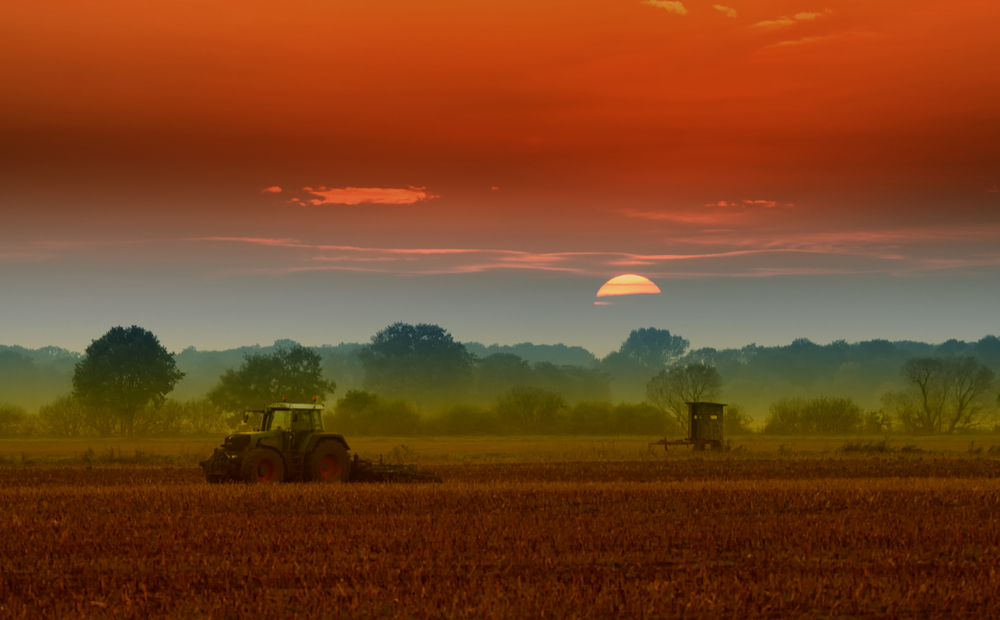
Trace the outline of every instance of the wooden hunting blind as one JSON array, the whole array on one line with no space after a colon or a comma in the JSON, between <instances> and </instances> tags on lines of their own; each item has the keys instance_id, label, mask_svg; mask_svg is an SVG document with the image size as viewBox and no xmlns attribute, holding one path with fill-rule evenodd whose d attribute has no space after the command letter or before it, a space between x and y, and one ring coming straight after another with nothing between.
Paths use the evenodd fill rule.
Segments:
<instances>
[{"instance_id":1,"label":"wooden hunting blind","mask_svg":"<svg viewBox=\"0 0 1000 620\"><path fill-rule=\"evenodd\" d=\"M708 402L687 402L689 410L689 439L697 441L723 441L723 420L725 404Z\"/></svg>"},{"instance_id":2,"label":"wooden hunting blind","mask_svg":"<svg viewBox=\"0 0 1000 620\"><path fill-rule=\"evenodd\" d=\"M651 447L655 445L663 445L666 451L670 445L679 445L692 446L696 450L722 450L724 414L725 404L710 402L686 402L689 411L688 415L689 423L689 437L685 439L671 440L665 439L650 444Z\"/></svg>"}]
</instances>

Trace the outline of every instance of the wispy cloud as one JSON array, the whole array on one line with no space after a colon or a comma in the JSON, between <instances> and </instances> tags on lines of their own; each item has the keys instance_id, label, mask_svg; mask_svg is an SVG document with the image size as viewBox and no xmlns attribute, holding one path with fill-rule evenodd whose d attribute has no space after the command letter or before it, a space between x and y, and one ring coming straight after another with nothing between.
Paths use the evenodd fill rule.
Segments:
<instances>
[{"instance_id":1,"label":"wispy cloud","mask_svg":"<svg viewBox=\"0 0 1000 620\"><path fill-rule=\"evenodd\" d=\"M557 252L465 247L375 247L317 242L284 236L226 235L164 239L77 242L62 240L28 242L0 250L0 264L28 261L62 261L75 264L93 259L102 265L110 248L116 259L142 261L203 261L206 273L216 277L251 274L276 276L308 272L348 272L389 274L409 277L513 271L609 278L638 268L649 278L748 277L844 273L877 273L907 275L954 270L996 269L1000 264L1000 256L995 249L1000 241L1000 225L903 227L879 230L828 230L826 225L810 219L816 214L772 206L776 201L759 199L721 201L682 212L628 211L620 215L647 220L642 226L641 242L663 251L615 251L608 249ZM159 246L156 252L149 251L150 244Z\"/></svg>"},{"instance_id":2,"label":"wispy cloud","mask_svg":"<svg viewBox=\"0 0 1000 620\"><path fill-rule=\"evenodd\" d=\"M754 24L755 27L770 28L790 26L795 24L800 21L812 21L832 13L831 9L827 9L823 12L800 12L791 17L786 16L782 16L772 20L765 20Z\"/></svg>"},{"instance_id":3,"label":"wispy cloud","mask_svg":"<svg viewBox=\"0 0 1000 620\"><path fill-rule=\"evenodd\" d=\"M742 202L747 205L762 206L766 208L772 208L776 206L777 202L775 201L758 199L754 200L744 199Z\"/></svg>"},{"instance_id":4,"label":"wispy cloud","mask_svg":"<svg viewBox=\"0 0 1000 620\"><path fill-rule=\"evenodd\" d=\"M367 247L302 243L291 239L273 239L249 237L203 237L188 241L240 243L247 245L310 250L305 257L298 253L291 264L251 267L242 271L276 274L327 270L393 273L404 275L420 275L478 273L499 270L533 270L585 274L614 275L619 268L632 265L648 265L659 266L678 261L693 261L799 251L780 248L772 249L742 249L721 252L648 254L620 252L534 252L498 249L447 248L401 248Z\"/></svg>"},{"instance_id":5,"label":"wispy cloud","mask_svg":"<svg viewBox=\"0 0 1000 620\"><path fill-rule=\"evenodd\" d=\"M786 17L781 17L773 20L765 20L754 24L755 27L780 27L792 25L796 23L796 20Z\"/></svg>"},{"instance_id":6,"label":"wispy cloud","mask_svg":"<svg viewBox=\"0 0 1000 620\"><path fill-rule=\"evenodd\" d=\"M391 248L324 245L287 244L282 240L245 239L247 244L305 248L310 250L308 257L297 256L291 263L277 264L271 259L265 265L240 269L238 273L254 273L275 275L319 271L350 271L407 275L471 274L502 270L520 270L603 276L614 275L622 269L640 266L663 277L686 277L691 274L760 277L764 272L779 275L789 260L779 257L812 256L820 260L825 256L876 258L883 263L861 267L820 266L808 268L817 274L827 269L840 273L917 269L920 265L910 264L903 255L885 250L882 246L892 237L905 237L907 232L868 238L848 234L840 237L825 235L792 239L781 237L763 237L739 240L730 236L728 244L757 246L719 251L664 253L594 252L565 252L545 253L495 249L441 248ZM702 263L707 268L695 271L681 270L671 266L682 263ZM242 241L238 238L205 238L206 241ZM876 252L870 249L871 242L879 244ZM745 264L741 269L733 260Z\"/></svg>"},{"instance_id":7,"label":"wispy cloud","mask_svg":"<svg viewBox=\"0 0 1000 620\"><path fill-rule=\"evenodd\" d=\"M262 189L262 193L280 193L282 192L282 188L278 186L272 186Z\"/></svg>"},{"instance_id":8,"label":"wispy cloud","mask_svg":"<svg viewBox=\"0 0 1000 620\"><path fill-rule=\"evenodd\" d=\"M691 224L727 224L739 219L745 219L758 213L763 209L772 209L778 205L777 201L757 199L744 199L740 201L731 201L721 200L717 202L703 204L703 208L691 209L682 209L666 211L653 211L634 209L624 209L619 212L627 217L659 221L666 221Z\"/></svg>"},{"instance_id":9,"label":"wispy cloud","mask_svg":"<svg viewBox=\"0 0 1000 620\"><path fill-rule=\"evenodd\" d=\"M950 259L932 258L919 260L917 268L910 270L914 272L929 271L950 270L974 267L983 267L996 266L1000 265L1000 256L983 256L975 258L954 258Z\"/></svg>"},{"instance_id":10,"label":"wispy cloud","mask_svg":"<svg viewBox=\"0 0 1000 620\"><path fill-rule=\"evenodd\" d=\"M364 203L379 204L410 204L439 197L427 192L425 187L392 188L358 188L354 187L338 188L329 188L321 186L316 188L308 187L303 188L312 198L299 199L295 197L292 202L316 206L327 204L355 205Z\"/></svg>"},{"instance_id":11,"label":"wispy cloud","mask_svg":"<svg viewBox=\"0 0 1000 620\"><path fill-rule=\"evenodd\" d=\"M730 7L721 4L717 4L712 7L722 12L728 17L733 18L737 18L737 11Z\"/></svg>"},{"instance_id":12,"label":"wispy cloud","mask_svg":"<svg viewBox=\"0 0 1000 620\"><path fill-rule=\"evenodd\" d=\"M292 238L281 238L239 237L212 236L208 237L201 237L185 238L181 241L203 241L230 242L270 246L295 247L310 247Z\"/></svg>"},{"instance_id":13,"label":"wispy cloud","mask_svg":"<svg viewBox=\"0 0 1000 620\"><path fill-rule=\"evenodd\" d=\"M682 2L671 0L643 0L642 3L648 5L664 9L670 12L680 15L687 15L689 11L685 7Z\"/></svg>"},{"instance_id":14,"label":"wispy cloud","mask_svg":"<svg viewBox=\"0 0 1000 620\"><path fill-rule=\"evenodd\" d=\"M804 37L799 39L782 41L773 45L777 46L794 46L810 44L831 40L838 37L831 35L824 36L818 36Z\"/></svg>"},{"instance_id":15,"label":"wispy cloud","mask_svg":"<svg viewBox=\"0 0 1000 620\"><path fill-rule=\"evenodd\" d=\"M862 31L845 31L827 35L802 37L798 39L781 41L766 47L783 47L804 45L836 40L855 38L870 38L880 36L875 33Z\"/></svg>"}]
</instances>

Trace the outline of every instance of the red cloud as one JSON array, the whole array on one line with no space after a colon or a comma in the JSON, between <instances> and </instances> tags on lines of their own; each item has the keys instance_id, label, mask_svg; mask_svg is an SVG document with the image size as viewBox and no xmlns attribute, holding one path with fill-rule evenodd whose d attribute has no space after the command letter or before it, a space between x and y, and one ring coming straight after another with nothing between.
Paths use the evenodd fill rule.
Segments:
<instances>
[{"instance_id":1,"label":"red cloud","mask_svg":"<svg viewBox=\"0 0 1000 620\"><path fill-rule=\"evenodd\" d=\"M282 192L282 188L278 186L272 186L262 189L262 193L280 193Z\"/></svg>"},{"instance_id":2,"label":"red cloud","mask_svg":"<svg viewBox=\"0 0 1000 620\"><path fill-rule=\"evenodd\" d=\"M328 188L320 186L316 188L306 187L302 189L316 198L292 201L306 203L316 206L324 204L337 204L354 205L363 203L382 204L409 204L438 197L427 193L424 187L410 187L406 189L396 188L357 188L353 187L341 188Z\"/></svg>"}]
</instances>

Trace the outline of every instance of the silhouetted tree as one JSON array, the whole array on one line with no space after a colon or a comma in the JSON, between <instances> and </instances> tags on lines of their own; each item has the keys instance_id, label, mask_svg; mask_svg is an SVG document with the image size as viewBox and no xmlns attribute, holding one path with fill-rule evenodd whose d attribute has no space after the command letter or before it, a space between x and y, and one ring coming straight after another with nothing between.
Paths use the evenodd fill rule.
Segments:
<instances>
[{"instance_id":1,"label":"silhouetted tree","mask_svg":"<svg viewBox=\"0 0 1000 620\"><path fill-rule=\"evenodd\" d=\"M92 425L104 437L117 430L122 436L134 436L134 425L136 414L149 405L159 406L184 374L177 369L173 355L164 348L153 333L134 325L128 328L114 327L87 347L84 358L76 364L72 378L73 394L90 412Z\"/></svg>"},{"instance_id":2,"label":"silhouetted tree","mask_svg":"<svg viewBox=\"0 0 1000 620\"><path fill-rule=\"evenodd\" d=\"M570 402L591 401L611 401L610 380L606 372L597 369L585 368L577 366L559 366L546 362L538 362L531 367L534 375L532 385L557 392Z\"/></svg>"},{"instance_id":3,"label":"silhouetted tree","mask_svg":"<svg viewBox=\"0 0 1000 620\"><path fill-rule=\"evenodd\" d=\"M688 409L685 403L717 399L721 391L722 379L716 368L699 362L662 370L647 383L647 400L663 410L685 430L689 430Z\"/></svg>"},{"instance_id":4,"label":"silhouetted tree","mask_svg":"<svg viewBox=\"0 0 1000 620\"><path fill-rule=\"evenodd\" d=\"M377 332L358 354L365 371L365 387L383 396L410 399L421 405L440 404L449 400L456 401L466 398L471 387L474 359L461 343L455 341L449 332L437 325L425 324L412 325L397 322Z\"/></svg>"},{"instance_id":5,"label":"silhouetted tree","mask_svg":"<svg viewBox=\"0 0 1000 620\"><path fill-rule=\"evenodd\" d=\"M476 393L482 401L493 402L503 392L515 386L525 386L533 383L535 376L528 362L519 356L511 353L495 353L484 358L477 360L475 366L475 375Z\"/></svg>"},{"instance_id":6,"label":"silhouetted tree","mask_svg":"<svg viewBox=\"0 0 1000 620\"><path fill-rule=\"evenodd\" d=\"M953 356L944 358L923 357L913 358L903 364L901 373L910 386L909 391L886 394L883 398L883 406L894 413L908 431L920 433L949 432L979 424L986 413L992 409L990 399L995 377L995 373L972 356Z\"/></svg>"},{"instance_id":7,"label":"silhouetted tree","mask_svg":"<svg viewBox=\"0 0 1000 620\"><path fill-rule=\"evenodd\" d=\"M217 384L208 394L208 399L215 405L227 411L239 411L250 406L259 406L286 398L291 402L310 402L314 395L321 401L328 393L333 393L336 388L336 383L323 377L322 357L308 348L296 344L290 348L280 347L271 354L252 353L247 355L238 369L227 369L220 378Z\"/></svg>"},{"instance_id":8,"label":"silhouetted tree","mask_svg":"<svg viewBox=\"0 0 1000 620\"><path fill-rule=\"evenodd\" d=\"M629 359L633 360L646 367L656 369L671 365L682 356L689 346L689 341L679 336L671 334L669 330L650 327L634 329L620 347L619 353Z\"/></svg>"},{"instance_id":9,"label":"silhouetted tree","mask_svg":"<svg viewBox=\"0 0 1000 620\"><path fill-rule=\"evenodd\" d=\"M615 396L619 399L632 398L641 398L644 388L650 377L679 360L689 346L689 342L680 336L672 335L668 330L649 327L633 330L617 351L608 354L601 362L601 367L610 375Z\"/></svg>"}]
</instances>

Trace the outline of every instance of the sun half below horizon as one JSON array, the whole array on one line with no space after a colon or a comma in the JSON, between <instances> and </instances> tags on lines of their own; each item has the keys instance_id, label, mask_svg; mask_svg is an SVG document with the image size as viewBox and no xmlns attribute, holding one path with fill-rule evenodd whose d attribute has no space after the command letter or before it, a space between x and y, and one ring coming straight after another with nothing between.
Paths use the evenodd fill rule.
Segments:
<instances>
[{"instance_id":1,"label":"sun half below horizon","mask_svg":"<svg viewBox=\"0 0 1000 620\"><path fill-rule=\"evenodd\" d=\"M631 274L624 274L610 279L604 284L600 288L597 293L597 298L612 296L616 296L640 294L657 294L661 292L658 286L647 278L639 275Z\"/></svg>"}]
</instances>

